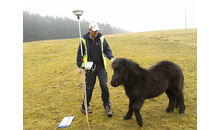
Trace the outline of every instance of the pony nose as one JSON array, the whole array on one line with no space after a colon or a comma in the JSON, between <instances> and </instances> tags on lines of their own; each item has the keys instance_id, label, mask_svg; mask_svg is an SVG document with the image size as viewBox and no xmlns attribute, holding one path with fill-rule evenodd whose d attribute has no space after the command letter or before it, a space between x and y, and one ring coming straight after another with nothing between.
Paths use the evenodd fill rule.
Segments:
<instances>
[{"instance_id":1,"label":"pony nose","mask_svg":"<svg viewBox=\"0 0 220 130\"><path fill-rule=\"evenodd\" d=\"M118 82L116 80L115 83L112 79L111 84L113 87L117 87L118 85L117 86Z\"/></svg>"}]
</instances>

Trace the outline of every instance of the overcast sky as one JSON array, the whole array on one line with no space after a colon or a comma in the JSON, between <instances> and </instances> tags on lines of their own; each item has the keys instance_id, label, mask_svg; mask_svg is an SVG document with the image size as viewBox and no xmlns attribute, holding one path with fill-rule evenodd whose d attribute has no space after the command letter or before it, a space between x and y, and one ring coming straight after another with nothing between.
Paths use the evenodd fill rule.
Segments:
<instances>
[{"instance_id":1,"label":"overcast sky","mask_svg":"<svg viewBox=\"0 0 220 130\"><path fill-rule=\"evenodd\" d=\"M197 14L196 10L197 10L196 0L111 0L107 1L101 0L23 0L23 10L27 10L32 13L38 13L43 16L50 15L48 16L68 17L77 21L77 17L71 12L74 10L84 10L83 16L80 17L81 20L85 20L90 22L93 21L104 23L108 23L113 26L122 28L123 29L134 32L151 31L156 30L179 29L185 28L185 7L186 5L187 17L187 28L197 28Z\"/></svg>"}]
</instances>

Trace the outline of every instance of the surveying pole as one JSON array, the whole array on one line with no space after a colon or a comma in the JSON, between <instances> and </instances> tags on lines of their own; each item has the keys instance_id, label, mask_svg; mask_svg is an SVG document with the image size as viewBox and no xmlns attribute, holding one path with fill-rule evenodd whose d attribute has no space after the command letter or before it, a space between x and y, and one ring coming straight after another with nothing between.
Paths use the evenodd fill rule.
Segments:
<instances>
[{"instance_id":1,"label":"surveying pole","mask_svg":"<svg viewBox=\"0 0 220 130\"><path fill-rule=\"evenodd\" d=\"M80 40L81 54L81 58L83 73L83 86L81 82L80 84L82 85L80 85L81 87L84 86L84 96L85 96L84 100L84 104L86 112L86 116L88 128L89 126L88 114L87 109L87 100L86 91L85 76L85 68L83 58L83 51L82 46L81 35L80 20L80 16L82 16L83 12L82 10L74 10L73 13L77 16L79 28L79 34Z\"/></svg>"}]
</instances>

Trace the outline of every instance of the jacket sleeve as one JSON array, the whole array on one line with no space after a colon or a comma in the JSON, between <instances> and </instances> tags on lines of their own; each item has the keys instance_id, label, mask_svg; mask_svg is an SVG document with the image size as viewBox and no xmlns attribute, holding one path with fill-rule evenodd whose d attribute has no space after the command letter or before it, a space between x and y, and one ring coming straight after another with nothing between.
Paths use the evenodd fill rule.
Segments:
<instances>
[{"instance_id":1,"label":"jacket sleeve","mask_svg":"<svg viewBox=\"0 0 220 130\"><path fill-rule=\"evenodd\" d=\"M78 52L77 50L77 53L76 64L79 68L80 67L82 66L81 57L82 57L81 54L81 47L79 42ZM84 56L85 49L83 44L82 43L83 54ZM82 42L82 41L81 40L81 42Z\"/></svg>"},{"instance_id":2,"label":"jacket sleeve","mask_svg":"<svg viewBox=\"0 0 220 130\"><path fill-rule=\"evenodd\" d=\"M113 59L114 57L112 53L112 51L109 46L109 45L105 39L104 38L103 49L104 53L109 60Z\"/></svg>"}]
</instances>

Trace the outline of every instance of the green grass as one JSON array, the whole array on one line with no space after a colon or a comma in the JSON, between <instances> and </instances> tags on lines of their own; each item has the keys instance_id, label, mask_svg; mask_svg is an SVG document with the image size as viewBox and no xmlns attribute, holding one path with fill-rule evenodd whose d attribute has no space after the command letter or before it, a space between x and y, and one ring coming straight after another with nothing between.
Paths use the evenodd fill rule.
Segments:
<instances>
[{"instance_id":1,"label":"green grass","mask_svg":"<svg viewBox=\"0 0 220 130\"><path fill-rule=\"evenodd\" d=\"M180 30L173 30L135 33L111 35L104 35L109 44L113 52L114 58L124 57L135 61L145 68L149 68L160 60L169 60L174 62L182 68L185 79L184 84L184 91L186 110L184 115L179 115L176 110L172 113L165 113L165 110L168 104L168 99L165 93L155 98L148 100L146 100L141 110L144 125L141 129L136 122L135 114L130 120L122 120L128 109L128 99L122 86L116 87L118 88L111 87L110 83L113 72L110 66L112 62L108 61L107 71L108 73L108 84L112 106L113 117L109 118L106 115L102 105L101 95L101 91L98 80L97 80L93 94L90 109L94 112L89 117L89 121L91 130L104 129L113 130L118 129L122 130L145 129L164 129L168 130L191 129L197 129L197 29L184 29ZM73 107L72 115L76 116L68 129L87 129L86 118L84 114L80 111L82 100L82 93L81 88L78 87L78 83L83 81L82 75L78 75L76 63L76 55L79 42L79 38L75 39L53 40L23 43L23 128L26 130L31 129L38 130L48 129L55 130L64 117L68 116Z\"/></svg>"}]
</instances>

